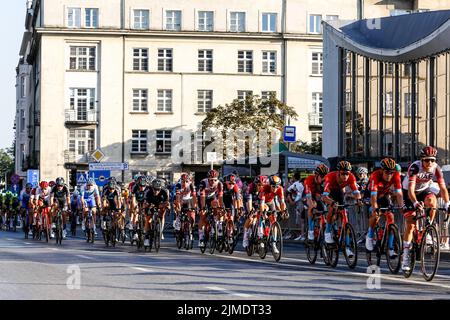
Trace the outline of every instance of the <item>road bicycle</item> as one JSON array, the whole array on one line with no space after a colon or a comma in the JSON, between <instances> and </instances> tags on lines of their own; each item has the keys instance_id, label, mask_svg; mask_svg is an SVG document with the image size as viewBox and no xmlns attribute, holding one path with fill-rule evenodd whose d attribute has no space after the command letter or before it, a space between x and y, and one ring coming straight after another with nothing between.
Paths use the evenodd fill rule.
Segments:
<instances>
[{"instance_id":1,"label":"road bicycle","mask_svg":"<svg viewBox=\"0 0 450 320\"><path fill-rule=\"evenodd\" d=\"M115 247L116 241L116 222L114 216L114 211L109 209L107 209L105 214L103 218L103 225L102 232L104 241L106 246L109 247L110 243L113 247Z\"/></svg>"},{"instance_id":2,"label":"road bicycle","mask_svg":"<svg viewBox=\"0 0 450 320\"><path fill-rule=\"evenodd\" d=\"M266 211L262 214L260 214L258 225L258 252L261 259L264 259L269 250L270 250L276 262L280 261L282 254L283 247L283 243L282 232L281 227L277 220L277 211ZM275 247L278 250L274 250ZM271 220L271 216L273 217Z\"/></svg>"},{"instance_id":3,"label":"road bicycle","mask_svg":"<svg viewBox=\"0 0 450 320\"><path fill-rule=\"evenodd\" d=\"M321 253L321 255L326 265L329 265L329 263L326 259L326 254L320 250L325 246L323 246L324 238L324 232L326 223L325 218L326 210L316 210L315 207L312 211L313 217L313 225L314 239L312 240L306 239L305 242L306 253L308 261L312 264L315 264L319 250ZM307 227L307 235L309 231L309 224Z\"/></svg>"},{"instance_id":4,"label":"road bicycle","mask_svg":"<svg viewBox=\"0 0 450 320\"><path fill-rule=\"evenodd\" d=\"M85 228L86 242L89 243L94 243L95 239L94 224L92 209L92 207L89 207L88 210L87 214L85 218Z\"/></svg>"},{"instance_id":5,"label":"road bicycle","mask_svg":"<svg viewBox=\"0 0 450 320\"><path fill-rule=\"evenodd\" d=\"M57 246L58 244L60 245L62 244L63 234L63 222L62 211L61 209L57 209L55 219L54 217L55 229L55 236Z\"/></svg>"}]
</instances>

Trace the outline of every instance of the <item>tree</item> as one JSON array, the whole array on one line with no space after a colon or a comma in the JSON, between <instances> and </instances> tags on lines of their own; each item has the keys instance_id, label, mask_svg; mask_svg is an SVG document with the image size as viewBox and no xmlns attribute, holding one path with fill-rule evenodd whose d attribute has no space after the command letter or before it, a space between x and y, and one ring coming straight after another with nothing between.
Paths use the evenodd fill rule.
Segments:
<instances>
[{"instance_id":1,"label":"tree","mask_svg":"<svg viewBox=\"0 0 450 320\"><path fill-rule=\"evenodd\" d=\"M9 152L4 150L5 149L0 149L0 176L2 180L5 176L5 174L9 177L14 171L14 158L10 156Z\"/></svg>"},{"instance_id":2,"label":"tree","mask_svg":"<svg viewBox=\"0 0 450 320\"><path fill-rule=\"evenodd\" d=\"M300 141L295 142L291 147L291 150L294 152L304 153L305 154L322 155L322 140L320 136L318 140L318 141L310 143L310 144L306 142Z\"/></svg>"},{"instance_id":3,"label":"tree","mask_svg":"<svg viewBox=\"0 0 450 320\"><path fill-rule=\"evenodd\" d=\"M220 105L210 111L202 122L202 129L205 133L208 130L215 131L219 137L222 135L222 139L226 139L226 134L228 130L244 130L255 130L256 134L260 130L270 131L276 129L282 132L285 124L285 117L289 117L296 120L298 116L294 108L288 106L276 98L272 93L268 99L262 99L258 96L250 95L246 97L245 101L241 101L237 99L233 100L230 104ZM245 149L248 150L250 144L256 146L258 141L256 137L250 141L249 137L237 137L237 139L245 143ZM269 138L267 146L269 151L271 147L271 142ZM238 149L238 144L234 144L234 149L237 154Z\"/></svg>"}]
</instances>

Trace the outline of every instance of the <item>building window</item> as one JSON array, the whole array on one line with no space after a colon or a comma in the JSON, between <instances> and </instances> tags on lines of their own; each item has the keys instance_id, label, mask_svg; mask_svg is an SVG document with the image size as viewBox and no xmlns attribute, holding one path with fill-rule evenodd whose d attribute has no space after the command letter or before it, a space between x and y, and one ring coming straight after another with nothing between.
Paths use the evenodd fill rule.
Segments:
<instances>
[{"instance_id":1,"label":"building window","mask_svg":"<svg viewBox=\"0 0 450 320\"><path fill-rule=\"evenodd\" d=\"M198 90L198 112L203 113L209 112L212 108L212 104L213 92L212 90Z\"/></svg>"},{"instance_id":2,"label":"building window","mask_svg":"<svg viewBox=\"0 0 450 320\"><path fill-rule=\"evenodd\" d=\"M172 72L172 65L173 65L172 61L173 57L172 53L172 49L158 49L158 71L165 71Z\"/></svg>"},{"instance_id":3,"label":"building window","mask_svg":"<svg viewBox=\"0 0 450 320\"><path fill-rule=\"evenodd\" d=\"M268 73L275 74L276 72L276 51L263 51L262 54L262 69L263 73Z\"/></svg>"},{"instance_id":4,"label":"building window","mask_svg":"<svg viewBox=\"0 0 450 320\"><path fill-rule=\"evenodd\" d=\"M245 12L231 12L230 15L230 31L233 32L245 32Z\"/></svg>"},{"instance_id":5,"label":"building window","mask_svg":"<svg viewBox=\"0 0 450 320\"><path fill-rule=\"evenodd\" d=\"M320 126L322 124L323 108L322 93L320 92L313 92L312 95L312 110L313 114L317 114L318 116Z\"/></svg>"},{"instance_id":6,"label":"building window","mask_svg":"<svg viewBox=\"0 0 450 320\"><path fill-rule=\"evenodd\" d=\"M339 18L339 16L337 15L326 15L326 21L331 21L340 19Z\"/></svg>"},{"instance_id":7,"label":"building window","mask_svg":"<svg viewBox=\"0 0 450 320\"><path fill-rule=\"evenodd\" d=\"M405 64L404 67L404 76L408 76L407 77L411 76L412 72L412 65L408 63L409 64Z\"/></svg>"},{"instance_id":8,"label":"building window","mask_svg":"<svg viewBox=\"0 0 450 320\"><path fill-rule=\"evenodd\" d=\"M156 172L156 176L158 179L162 179L166 181L167 182L171 182L172 180L172 176L170 171L158 171Z\"/></svg>"},{"instance_id":9,"label":"building window","mask_svg":"<svg viewBox=\"0 0 450 320\"><path fill-rule=\"evenodd\" d=\"M144 49L142 48L140 49L133 49L133 70L136 71L148 71L148 49Z\"/></svg>"},{"instance_id":10,"label":"building window","mask_svg":"<svg viewBox=\"0 0 450 320\"><path fill-rule=\"evenodd\" d=\"M263 13L262 16L262 32L276 32L277 14L275 13Z\"/></svg>"},{"instance_id":11,"label":"building window","mask_svg":"<svg viewBox=\"0 0 450 320\"><path fill-rule=\"evenodd\" d=\"M276 91L262 91L261 94L261 99L264 100L269 100L272 94L276 99Z\"/></svg>"},{"instance_id":12,"label":"building window","mask_svg":"<svg viewBox=\"0 0 450 320\"><path fill-rule=\"evenodd\" d=\"M98 28L98 15L99 9L97 8L86 8L85 11L85 17L86 19L85 24L86 28Z\"/></svg>"},{"instance_id":13,"label":"building window","mask_svg":"<svg viewBox=\"0 0 450 320\"><path fill-rule=\"evenodd\" d=\"M133 11L134 20L134 24L133 25L134 29L139 29L148 30L149 28L150 23L149 20L149 10L143 10L139 9Z\"/></svg>"},{"instance_id":14,"label":"building window","mask_svg":"<svg viewBox=\"0 0 450 320\"><path fill-rule=\"evenodd\" d=\"M252 95L253 93L253 91L249 90L238 90L237 93L237 99L240 101L245 101L247 97Z\"/></svg>"},{"instance_id":15,"label":"building window","mask_svg":"<svg viewBox=\"0 0 450 320\"><path fill-rule=\"evenodd\" d=\"M238 72L242 72L251 73L253 72L253 51L238 51Z\"/></svg>"},{"instance_id":16,"label":"building window","mask_svg":"<svg viewBox=\"0 0 450 320\"><path fill-rule=\"evenodd\" d=\"M323 56L322 52L313 52L312 55L312 74L315 75L322 75L323 73Z\"/></svg>"},{"instance_id":17,"label":"building window","mask_svg":"<svg viewBox=\"0 0 450 320\"><path fill-rule=\"evenodd\" d=\"M133 111L138 112L147 112L148 110L148 90L146 89L133 89Z\"/></svg>"},{"instance_id":18,"label":"building window","mask_svg":"<svg viewBox=\"0 0 450 320\"><path fill-rule=\"evenodd\" d=\"M389 92L385 94L384 108L383 113L386 116L393 116L393 97L392 92Z\"/></svg>"},{"instance_id":19,"label":"building window","mask_svg":"<svg viewBox=\"0 0 450 320\"><path fill-rule=\"evenodd\" d=\"M310 15L309 18L309 33L320 34L322 33L322 29L321 25L322 17L321 15Z\"/></svg>"},{"instance_id":20,"label":"building window","mask_svg":"<svg viewBox=\"0 0 450 320\"><path fill-rule=\"evenodd\" d=\"M157 111L160 112L172 112L172 90L170 89L159 89L158 92Z\"/></svg>"},{"instance_id":21,"label":"building window","mask_svg":"<svg viewBox=\"0 0 450 320\"><path fill-rule=\"evenodd\" d=\"M26 79L23 75L21 78L20 76L20 96L21 98L25 98L26 96Z\"/></svg>"},{"instance_id":22,"label":"building window","mask_svg":"<svg viewBox=\"0 0 450 320\"><path fill-rule=\"evenodd\" d=\"M95 149L95 130L69 130L69 151L75 153L80 156L86 155L86 153L92 153Z\"/></svg>"},{"instance_id":23,"label":"building window","mask_svg":"<svg viewBox=\"0 0 450 320\"><path fill-rule=\"evenodd\" d=\"M91 88L90 89L80 88L70 88L70 110L75 110L75 118L72 120L79 121L87 121L95 117L95 89Z\"/></svg>"},{"instance_id":24,"label":"building window","mask_svg":"<svg viewBox=\"0 0 450 320\"><path fill-rule=\"evenodd\" d=\"M145 130L132 130L132 150L130 151L137 153L146 153L147 151L147 131Z\"/></svg>"},{"instance_id":25,"label":"building window","mask_svg":"<svg viewBox=\"0 0 450 320\"><path fill-rule=\"evenodd\" d=\"M67 26L73 28L81 28L81 9L79 8L68 8Z\"/></svg>"},{"instance_id":26,"label":"building window","mask_svg":"<svg viewBox=\"0 0 450 320\"><path fill-rule=\"evenodd\" d=\"M207 72L212 72L213 70L213 51L211 50L198 50L198 71Z\"/></svg>"},{"instance_id":27,"label":"building window","mask_svg":"<svg viewBox=\"0 0 450 320\"><path fill-rule=\"evenodd\" d=\"M385 66L385 71L386 75L393 75L394 68L394 64L390 63L386 63Z\"/></svg>"},{"instance_id":28,"label":"building window","mask_svg":"<svg viewBox=\"0 0 450 320\"><path fill-rule=\"evenodd\" d=\"M87 70L94 71L96 68L96 47L82 47L70 46L70 70Z\"/></svg>"},{"instance_id":29,"label":"building window","mask_svg":"<svg viewBox=\"0 0 450 320\"><path fill-rule=\"evenodd\" d=\"M404 93L404 97L405 113L405 117L411 117L412 115L412 93ZM419 115L417 103L417 93L416 96L416 117Z\"/></svg>"},{"instance_id":30,"label":"building window","mask_svg":"<svg viewBox=\"0 0 450 320\"><path fill-rule=\"evenodd\" d=\"M156 138L156 153L171 153L171 135L172 131L170 130L160 130L156 131L156 133L157 137Z\"/></svg>"},{"instance_id":31,"label":"building window","mask_svg":"<svg viewBox=\"0 0 450 320\"><path fill-rule=\"evenodd\" d=\"M352 99L352 92L350 91L346 91L344 95L344 104L346 111L351 111Z\"/></svg>"},{"instance_id":32,"label":"building window","mask_svg":"<svg viewBox=\"0 0 450 320\"><path fill-rule=\"evenodd\" d=\"M198 14L198 31L213 31L214 29L214 12L212 11L199 11Z\"/></svg>"},{"instance_id":33,"label":"building window","mask_svg":"<svg viewBox=\"0 0 450 320\"><path fill-rule=\"evenodd\" d=\"M322 132L311 132L311 139L313 143L318 142L322 139Z\"/></svg>"},{"instance_id":34,"label":"building window","mask_svg":"<svg viewBox=\"0 0 450 320\"><path fill-rule=\"evenodd\" d=\"M166 30L179 31L181 30L181 11L177 10L167 10L166 13Z\"/></svg>"},{"instance_id":35,"label":"building window","mask_svg":"<svg viewBox=\"0 0 450 320\"><path fill-rule=\"evenodd\" d=\"M22 110L20 112L20 131L23 132L24 132L25 128L25 112L26 111Z\"/></svg>"},{"instance_id":36,"label":"building window","mask_svg":"<svg viewBox=\"0 0 450 320\"><path fill-rule=\"evenodd\" d=\"M344 72L346 75L350 75L352 71L351 64L351 56L350 52L347 51L345 55L345 59L344 68L345 68Z\"/></svg>"}]
</instances>

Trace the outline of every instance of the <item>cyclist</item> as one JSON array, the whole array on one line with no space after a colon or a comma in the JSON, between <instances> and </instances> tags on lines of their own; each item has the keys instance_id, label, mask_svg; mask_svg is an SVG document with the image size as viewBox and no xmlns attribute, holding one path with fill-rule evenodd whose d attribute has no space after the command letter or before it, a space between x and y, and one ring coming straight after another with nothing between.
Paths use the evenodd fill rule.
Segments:
<instances>
[{"instance_id":1,"label":"cyclist","mask_svg":"<svg viewBox=\"0 0 450 320\"><path fill-rule=\"evenodd\" d=\"M335 205L344 203L345 188L348 186L351 189L353 197L358 201L361 197L361 196L357 186L355 176L351 173L352 167L348 161L340 161L337 166L337 171L330 172L325 177L325 181L323 197L324 202L329 205L328 212L326 219L325 241L328 245L334 243L334 240L331 235L331 224L337 218L332 216L335 209ZM353 257L353 253L347 245L346 250L347 256L351 258Z\"/></svg>"},{"instance_id":2,"label":"cyclist","mask_svg":"<svg viewBox=\"0 0 450 320\"><path fill-rule=\"evenodd\" d=\"M13 193L12 195L11 202L10 225L11 230L14 226L15 222L14 216L20 213L19 211L20 209L20 201L18 196L17 193Z\"/></svg>"},{"instance_id":3,"label":"cyclist","mask_svg":"<svg viewBox=\"0 0 450 320\"><path fill-rule=\"evenodd\" d=\"M131 202L131 210L130 225L130 229L135 231L134 233L133 240L138 240L138 235L136 229L137 215L141 209L145 209L145 201L147 190L147 184L145 176L140 176L137 182L134 186L132 190L131 197L132 197ZM145 214L146 209L143 213Z\"/></svg>"},{"instance_id":4,"label":"cyclist","mask_svg":"<svg viewBox=\"0 0 450 320\"><path fill-rule=\"evenodd\" d=\"M117 214L121 206L120 197L120 193L117 189L117 186L114 179L110 179L102 195L104 212L103 210L103 216L106 216L108 210L112 212L112 217L115 222L118 218ZM105 230L106 228L106 222L107 221L103 220L102 225L102 229Z\"/></svg>"},{"instance_id":5,"label":"cyclist","mask_svg":"<svg viewBox=\"0 0 450 320\"><path fill-rule=\"evenodd\" d=\"M21 203L21 215L24 221L24 225L31 226L32 222L32 215L28 213L28 221L25 221L26 217L26 213L29 212L31 195L32 185L30 182L25 185L25 189L24 189L20 192L19 199ZM29 235L32 235L32 231L30 227L29 228Z\"/></svg>"},{"instance_id":6,"label":"cyclist","mask_svg":"<svg viewBox=\"0 0 450 320\"><path fill-rule=\"evenodd\" d=\"M72 226L75 233L77 221L76 220L79 213L82 207L80 195L79 197L79 191L76 189L75 189L72 194L70 201L71 206L70 206L72 217Z\"/></svg>"},{"instance_id":7,"label":"cyclist","mask_svg":"<svg viewBox=\"0 0 450 320\"><path fill-rule=\"evenodd\" d=\"M37 207L42 213L42 218L47 217L48 229L51 230L51 219L49 210L50 202L50 198L51 188L49 187L49 183L46 181L40 181L38 189L37 187L35 193L32 197L33 205Z\"/></svg>"},{"instance_id":8,"label":"cyclist","mask_svg":"<svg viewBox=\"0 0 450 320\"><path fill-rule=\"evenodd\" d=\"M403 182L403 187L405 195L405 204L407 208L413 207L416 209L430 208L430 217L432 223L436 214L437 200L435 194L429 189L435 178L438 184L444 203L445 209L448 211L450 205L449 196L441 168L436 162L437 150L431 146L425 146L420 153L420 160L415 161L409 166L407 174L407 179L405 178ZM409 252L412 239L415 222L413 219L415 215L415 211L408 210L404 214L406 226L403 241L403 247L404 247L402 263L402 270L406 271L410 271L410 257ZM427 243L432 240L426 239Z\"/></svg>"},{"instance_id":9,"label":"cyclist","mask_svg":"<svg viewBox=\"0 0 450 320\"><path fill-rule=\"evenodd\" d=\"M92 209L93 224L94 234L97 235L96 228L96 206L101 207L101 203L99 191L97 187L93 178L89 178L87 182L85 187L81 189L81 194L80 192L82 206L83 210L83 215L82 230L85 231L85 219L87 218L88 210Z\"/></svg>"},{"instance_id":10,"label":"cyclist","mask_svg":"<svg viewBox=\"0 0 450 320\"><path fill-rule=\"evenodd\" d=\"M268 184L264 185L261 190L259 197L260 200L259 213L264 216L265 211L269 210L274 211L281 211L283 217L285 217L286 207L283 188L281 185L281 179L277 175L269 176ZM276 222L276 218L273 213L269 216L269 220L271 225ZM278 254L279 252L274 241L272 249L275 254ZM276 239L277 234L273 235Z\"/></svg>"},{"instance_id":11,"label":"cyclist","mask_svg":"<svg viewBox=\"0 0 450 320\"><path fill-rule=\"evenodd\" d=\"M252 230L252 226L258 221L259 217L258 210L254 210L253 211L253 207L259 208L259 194L262 189L264 185L268 184L268 177L263 175L258 175L260 176L256 176L252 183L248 186L247 191L247 201L246 203L248 215L244 225L243 247L246 248L248 245L248 238Z\"/></svg>"},{"instance_id":12,"label":"cyclist","mask_svg":"<svg viewBox=\"0 0 450 320\"><path fill-rule=\"evenodd\" d=\"M176 186L176 198L174 202L175 213L176 215L174 223L176 231L180 230L181 225L179 217L182 208L188 209L187 213L193 227L194 226L195 220L195 210L197 207L197 201L196 190L193 181L188 173L182 173L180 181Z\"/></svg>"},{"instance_id":13,"label":"cyclist","mask_svg":"<svg viewBox=\"0 0 450 320\"><path fill-rule=\"evenodd\" d=\"M229 218L233 223L236 218L239 219L240 215L241 215L243 206L242 197L240 189L237 184L237 178L235 174L231 173L223 178L223 209L222 213L224 214L229 211L229 214L225 216L226 218L225 220L226 222ZM221 235L222 230L219 227L218 231L218 235ZM223 219L223 215L220 216L220 221L224 220ZM235 218L236 214L238 216Z\"/></svg>"},{"instance_id":14,"label":"cyclist","mask_svg":"<svg viewBox=\"0 0 450 320\"><path fill-rule=\"evenodd\" d=\"M6 229L7 220L10 218L10 210L11 204L12 192L8 190L5 194L3 204L4 221L4 225Z\"/></svg>"},{"instance_id":15,"label":"cyclist","mask_svg":"<svg viewBox=\"0 0 450 320\"><path fill-rule=\"evenodd\" d=\"M63 227L63 238L65 239L67 234L66 229L67 212L70 207L70 195L68 187L65 184L65 180L61 177L56 178L56 185L52 188L50 196L50 202L52 206L53 210L53 218L55 211L58 207L62 211ZM55 225L53 222L52 227L52 235L53 233L53 229L57 227Z\"/></svg>"},{"instance_id":16,"label":"cyclist","mask_svg":"<svg viewBox=\"0 0 450 320\"><path fill-rule=\"evenodd\" d=\"M305 196L307 200L308 212L308 240L314 240L314 230L313 209L317 209L319 211L323 211L324 207L323 203L321 199L323 191L323 184L325 177L329 172L329 168L324 164L319 164L315 169L314 174L307 177L304 182L305 190Z\"/></svg>"},{"instance_id":17,"label":"cyclist","mask_svg":"<svg viewBox=\"0 0 450 320\"><path fill-rule=\"evenodd\" d=\"M219 175L218 171L214 170L208 170L207 178L201 181L199 186L200 204L199 221L198 225L199 239L199 247L204 247L204 229L207 226L208 222L206 214L208 209L211 209L212 214L217 217L217 207L223 207L223 186L222 182L218 180ZM214 232L214 228L211 228L211 231Z\"/></svg>"},{"instance_id":18,"label":"cyclist","mask_svg":"<svg viewBox=\"0 0 450 320\"><path fill-rule=\"evenodd\" d=\"M375 227L380 219L377 213L378 208L381 207L387 208L390 204L390 198L391 194L394 194L396 198L396 202L398 206L403 206L403 197L400 174L396 170L396 162L390 158L384 158L381 162L381 168L372 173L370 177L369 188L371 197L370 198L370 202L371 206L369 210L371 213L369 220L369 226L366 238L366 249L369 251L373 251L374 240L373 242ZM396 258L396 253L393 249L393 237L390 237L389 242L389 254L391 258ZM390 211L386 217L389 224L394 223L394 215Z\"/></svg>"},{"instance_id":19,"label":"cyclist","mask_svg":"<svg viewBox=\"0 0 450 320\"><path fill-rule=\"evenodd\" d=\"M165 216L166 212L169 207L169 195L167 189L163 188L164 183L163 180L156 178L152 180L151 188L147 192L146 197L146 201L147 205L154 207L157 211L161 219L161 239L164 239L163 235L163 231L165 222ZM148 231L153 219L153 215L149 213L148 219L146 219L146 227L145 225L146 234L148 235ZM149 245L149 241L148 236L146 238L144 241L144 245L147 246Z\"/></svg>"}]
</instances>

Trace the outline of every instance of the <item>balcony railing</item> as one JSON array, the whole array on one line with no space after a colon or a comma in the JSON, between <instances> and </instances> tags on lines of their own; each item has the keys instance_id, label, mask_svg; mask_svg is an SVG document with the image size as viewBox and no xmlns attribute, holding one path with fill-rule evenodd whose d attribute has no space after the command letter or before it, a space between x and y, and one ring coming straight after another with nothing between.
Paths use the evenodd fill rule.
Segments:
<instances>
[{"instance_id":1,"label":"balcony railing","mask_svg":"<svg viewBox=\"0 0 450 320\"><path fill-rule=\"evenodd\" d=\"M97 121L97 114L96 110L88 110L81 112L79 112L76 110L65 109L65 120L66 122L79 123L96 123Z\"/></svg>"},{"instance_id":2,"label":"balcony railing","mask_svg":"<svg viewBox=\"0 0 450 320\"><path fill-rule=\"evenodd\" d=\"M323 117L321 113L310 113L308 114L309 122L309 126L322 126Z\"/></svg>"},{"instance_id":3,"label":"balcony railing","mask_svg":"<svg viewBox=\"0 0 450 320\"><path fill-rule=\"evenodd\" d=\"M67 163L84 163L95 162L94 158L91 155L92 152L82 153L84 154L79 154L78 151L65 150L64 153L64 162Z\"/></svg>"}]
</instances>

